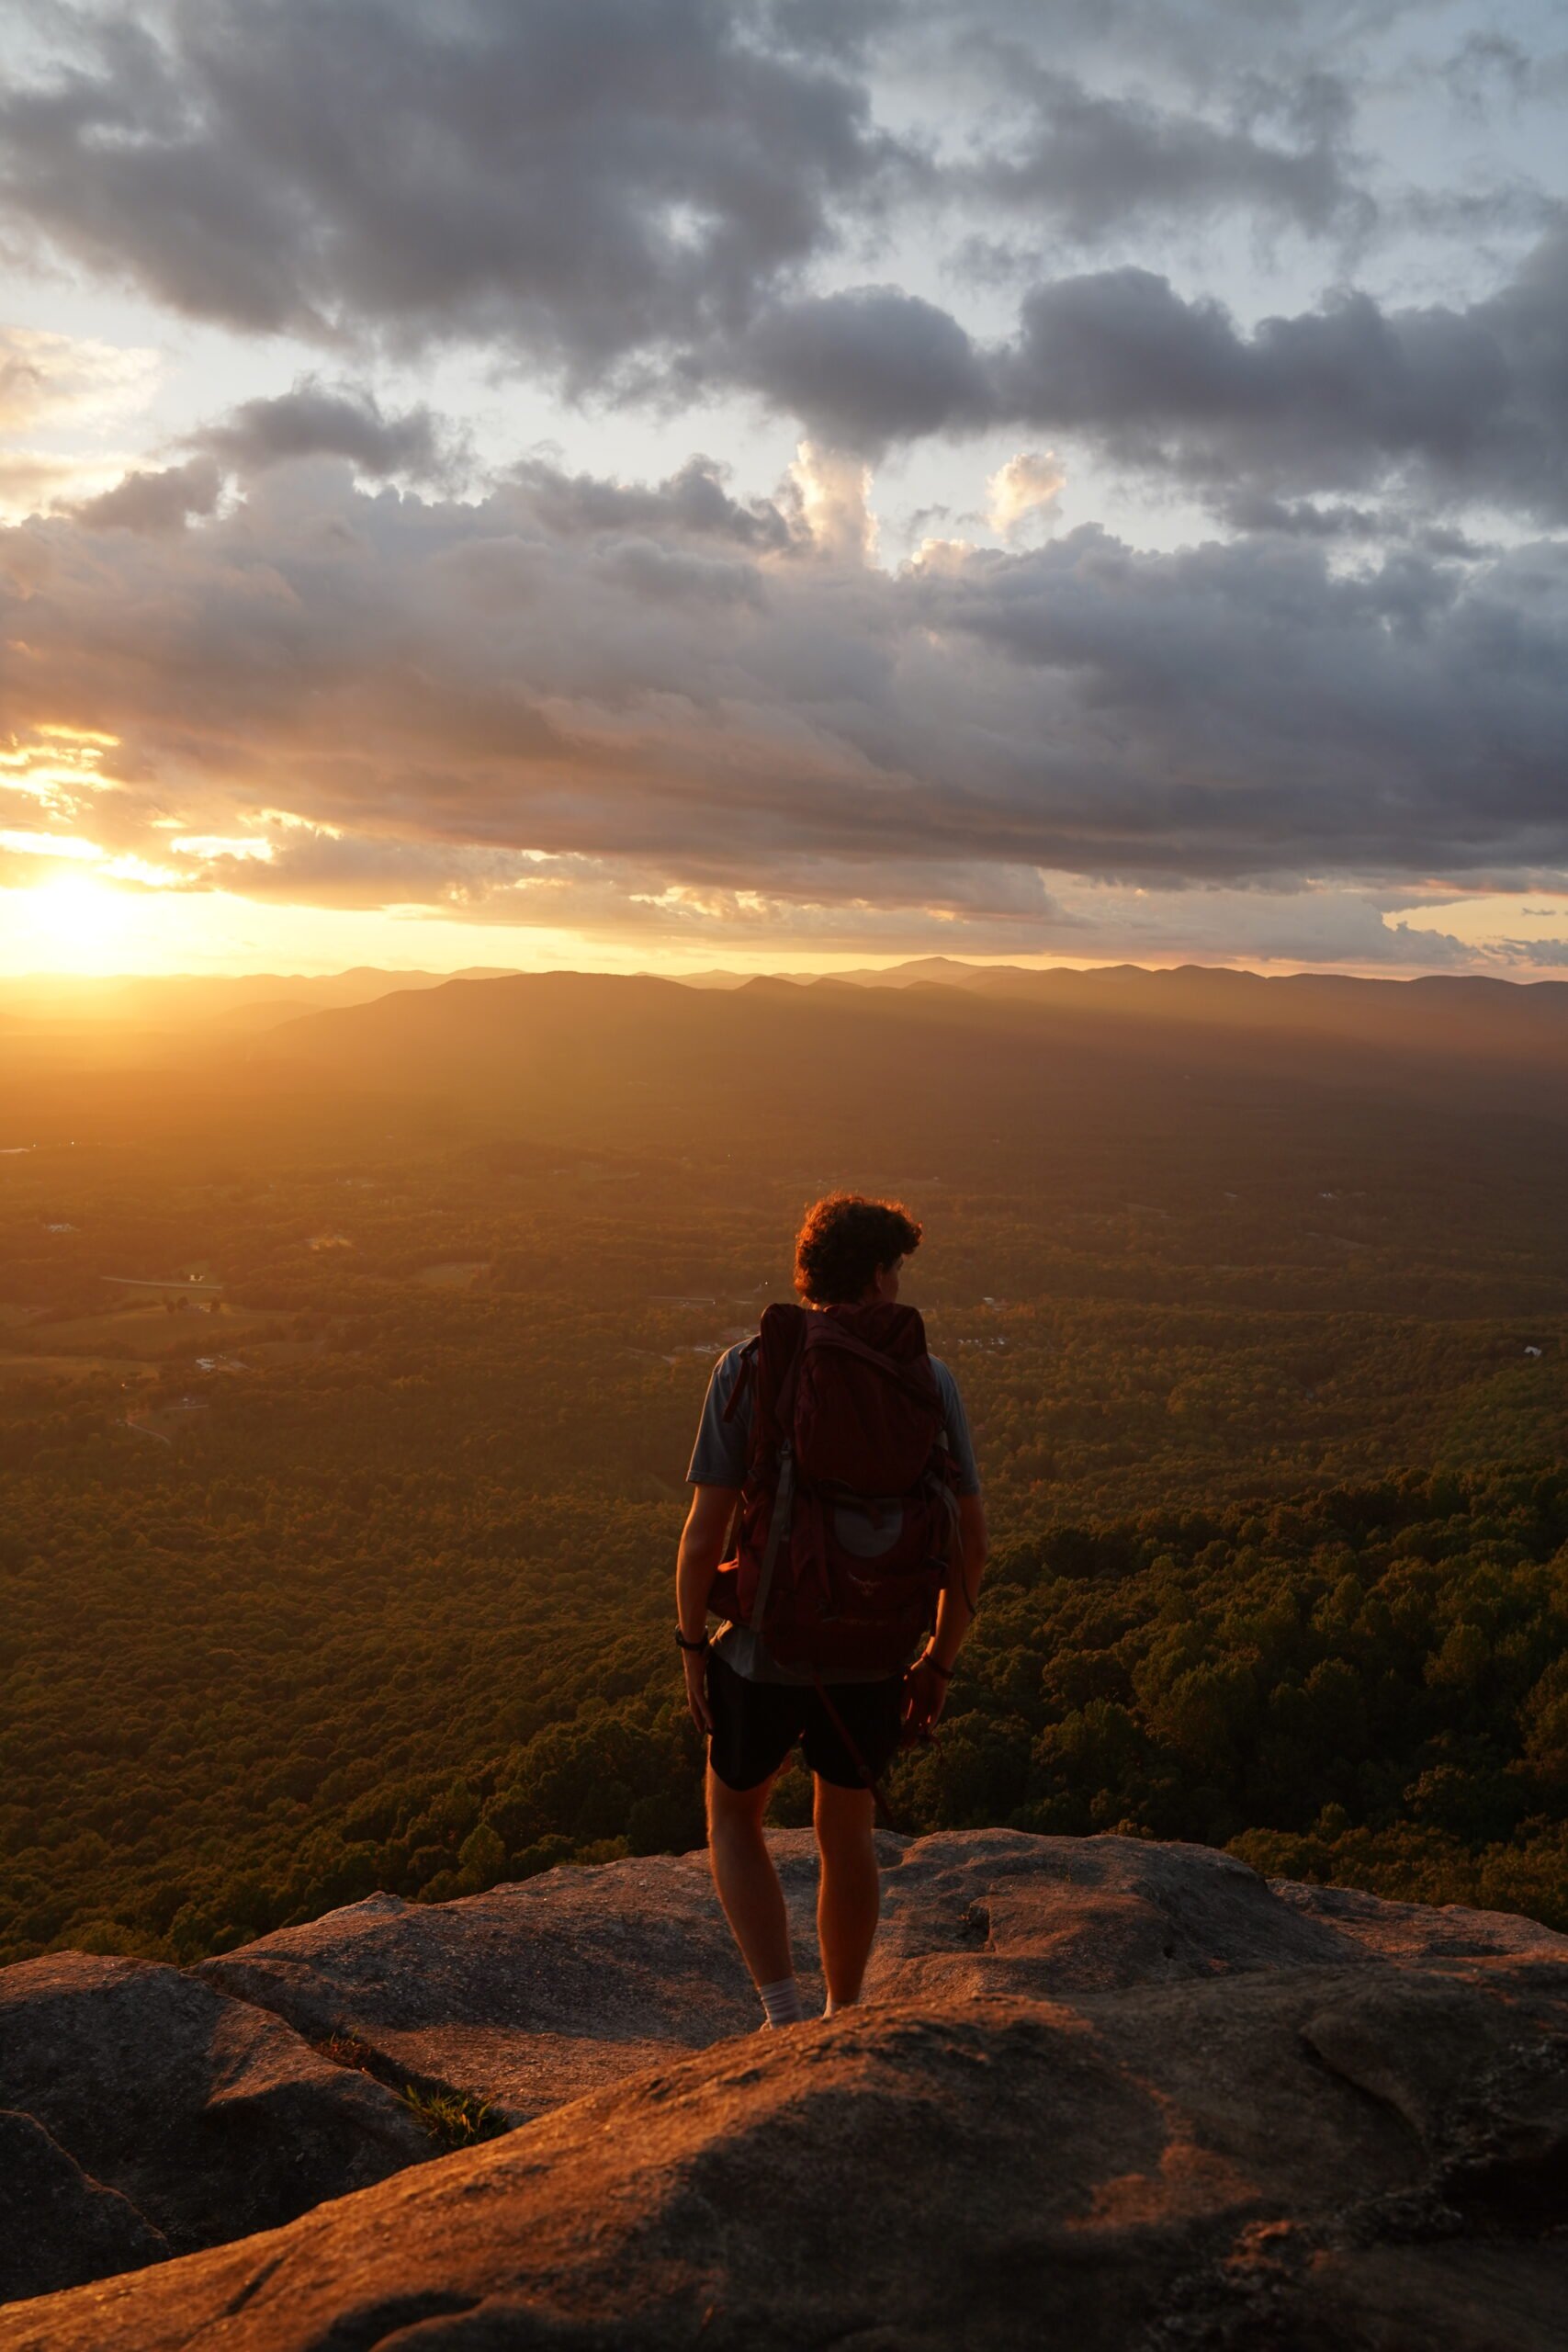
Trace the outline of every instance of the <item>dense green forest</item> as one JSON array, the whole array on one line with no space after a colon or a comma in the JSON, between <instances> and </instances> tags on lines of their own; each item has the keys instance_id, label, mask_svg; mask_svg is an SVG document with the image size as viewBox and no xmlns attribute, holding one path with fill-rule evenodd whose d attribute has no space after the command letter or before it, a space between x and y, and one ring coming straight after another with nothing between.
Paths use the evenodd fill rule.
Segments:
<instances>
[{"instance_id":1,"label":"dense green forest","mask_svg":"<svg viewBox=\"0 0 1568 2352\"><path fill-rule=\"evenodd\" d=\"M1199 1023L1179 1043L1100 1021L1090 1039L1034 1002L974 1003L954 989L691 991L601 980L576 998L457 995L469 1058L409 1033L400 1059L335 1013L235 1043L36 1026L0 1042L0 1959L65 1945L191 1959L385 1886L432 1901L574 1859L688 1847L700 1837L698 1746L678 1702L669 1588L685 1463L712 1355L786 1288L790 1236L805 1201L832 1182L902 1193L928 1228L907 1285L965 1393L986 1481L996 1562L938 1747L899 1763L893 1797L908 1825L1112 1829L1228 1844L1267 1871L1523 1910L1568 1928L1568 1468L1564 1467L1567 1136L1554 1069L1336 1035L1326 1046ZM798 1772L776 1794L780 1819L805 1817Z\"/></svg>"}]
</instances>

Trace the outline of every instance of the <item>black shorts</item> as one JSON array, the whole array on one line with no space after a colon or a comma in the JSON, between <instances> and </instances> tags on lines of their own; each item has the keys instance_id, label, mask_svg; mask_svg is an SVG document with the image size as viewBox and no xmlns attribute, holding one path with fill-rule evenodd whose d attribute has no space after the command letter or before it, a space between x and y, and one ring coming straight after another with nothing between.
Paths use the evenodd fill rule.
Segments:
<instances>
[{"instance_id":1,"label":"black shorts","mask_svg":"<svg viewBox=\"0 0 1568 2352\"><path fill-rule=\"evenodd\" d=\"M900 1745L905 1678L828 1686L828 1696L858 1755L858 1763L815 1686L756 1681L739 1676L716 1651L709 1650L706 1690L714 1724L708 1754L716 1776L737 1792L753 1789L775 1774L798 1741L808 1770L836 1787L862 1788L880 1778Z\"/></svg>"}]
</instances>

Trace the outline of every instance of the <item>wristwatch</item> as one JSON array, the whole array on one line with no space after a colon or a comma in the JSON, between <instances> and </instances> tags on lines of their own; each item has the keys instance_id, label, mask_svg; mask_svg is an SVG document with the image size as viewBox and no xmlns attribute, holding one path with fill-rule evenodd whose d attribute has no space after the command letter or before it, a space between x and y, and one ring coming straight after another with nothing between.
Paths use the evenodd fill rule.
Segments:
<instances>
[{"instance_id":1,"label":"wristwatch","mask_svg":"<svg viewBox=\"0 0 1568 2352\"><path fill-rule=\"evenodd\" d=\"M674 1635L676 1645L682 1652L694 1652L706 1650L709 1645L706 1635L694 1641L687 1641L677 1625Z\"/></svg>"}]
</instances>

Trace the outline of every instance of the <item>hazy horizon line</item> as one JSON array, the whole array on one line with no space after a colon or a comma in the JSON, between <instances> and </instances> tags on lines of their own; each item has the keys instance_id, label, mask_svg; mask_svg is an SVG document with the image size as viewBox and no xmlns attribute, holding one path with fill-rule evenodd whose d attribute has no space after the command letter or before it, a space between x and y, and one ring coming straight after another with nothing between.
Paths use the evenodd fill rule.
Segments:
<instances>
[{"instance_id":1,"label":"hazy horizon line","mask_svg":"<svg viewBox=\"0 0 1568 2352\"><path fill-rule=\"evenodd\" d=\"M807 967L709 962L676 969L558 961L536 966L468 965L433 966L357 963L288 969L274 966L89 972L41 968L0 974L0 995L14 989L89 993L122 988L255 983L323 984L360 977L437 984L456 979L536 978L560 975L661 980L685 985L729 980L739 985L768 978L805 986L822 980L942 968L955 972L1101 973L1134 971L1149 975L1205 972L1263 979L1359 979L1402 987L1430 978L1499 984L1515 989L1563 984L1552 972L1535 967L1519 976L1497 972L1457 971L1441 966L1396 972L1359 964L1327 965L1283 960L1211 959L1187 955L1168 958L952 956L927 955L882 957L874 955Z\"/></svg>"}]
</instances>

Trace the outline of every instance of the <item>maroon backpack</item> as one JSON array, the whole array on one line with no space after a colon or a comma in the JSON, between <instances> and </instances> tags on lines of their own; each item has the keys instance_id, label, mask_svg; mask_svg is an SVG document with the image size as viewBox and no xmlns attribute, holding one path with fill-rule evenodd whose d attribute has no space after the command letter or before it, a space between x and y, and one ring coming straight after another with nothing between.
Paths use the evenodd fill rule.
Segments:
<instances>
[{"instance_id":1,"label":"maroon backpack","mask_svg":"<svg viewBox=\"0 0 1568 2352\"><path fill-rule=\"evenodd\" d=\"M730 1418L750 1394L752 1408L748 1465L738 1513L734 1555L718 1572L714 1604L764 1638L777 1664L800 1673L855 1669L871 1675L897 1673L932 1624L953 1551L956 1471L942 1442L943 1411L919 1312L900 1305L812 1308L773 1304L765 1310L726 1411Z\"/></svg>"}]
</instances>

